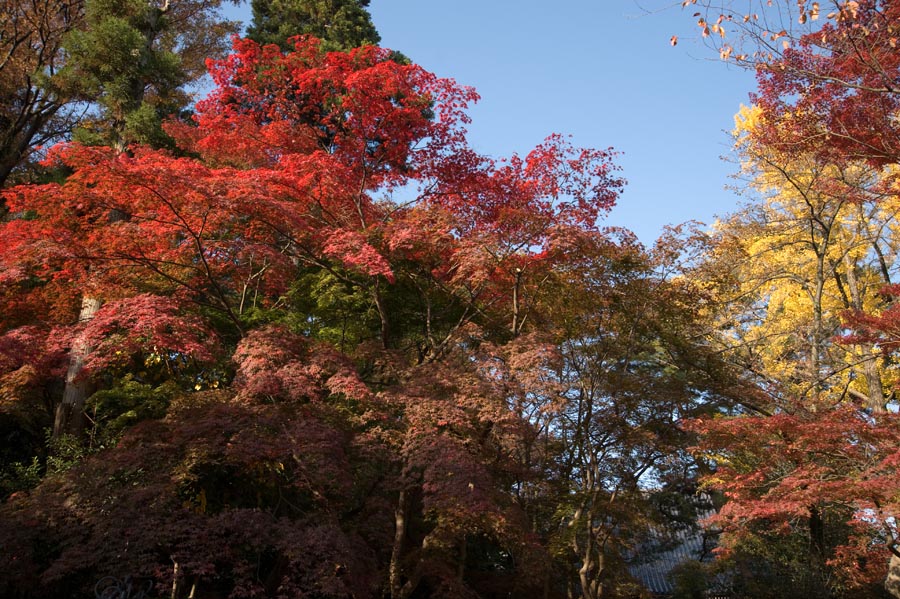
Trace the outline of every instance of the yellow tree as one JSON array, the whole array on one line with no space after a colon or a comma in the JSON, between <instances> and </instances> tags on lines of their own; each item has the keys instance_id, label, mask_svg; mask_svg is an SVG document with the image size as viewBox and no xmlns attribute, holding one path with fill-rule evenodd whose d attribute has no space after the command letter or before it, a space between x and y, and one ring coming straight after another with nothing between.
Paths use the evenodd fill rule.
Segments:
<instances>
[{"instance_id":1,"label":"yellow tree","mask_svg":"<svg viewBox=\"0 0 900 599\"><path fill-rule=\"evenodd\" d=\"M880 190L881 172L858 162L841 164L822 160L810 154L792 154L761 143L754 134L759 122L759 109L743 107L736 118L735 138L744 176L749 180L748 190L759 199L716 225L714 250L704 268L718 277L724 310L720 343L771 395L774 407L788 407L779 399L788 398L790 402L827 398L833 402L851 398L872 410L885 409L883 360L871 343L853 345L835 342L842 331L842 315L850 311L878 312L885 300L878 292L892 281L897 255L896 198Z\"/></svg>"},{"instance_id":2,"label":"yellow tree","mask_svg":"<svg viewBox=\"0 0 900 599\"><path fill-rule=\"evenodd\" d=\"M724 355L765 394L751 403L757 415L703 420L695 430L700 436L697 453L716 462L707 484L727 491L729 502L717 517L737 569L766 563L759 572L739 582L753 586L755 575L765 569L803 581L801 595L842 594L841 585L872 588L888 569L885 555L896 547L895 516L896 477L892 441L860 442L870 434L896 438L895 416L887 410L897 381L880 347L864 336L853 337L852 314L880 315L888 308L890 295L884 291L897 277L898 242L897 200L892 167L768 142L760 108L742 108L736 118L735 142L752 203L717 224L707 254L697 267L716 301L718 325L710 337ZM790 129L798 113L786 113L778 126Z\"/></svg>"}]
</instances>

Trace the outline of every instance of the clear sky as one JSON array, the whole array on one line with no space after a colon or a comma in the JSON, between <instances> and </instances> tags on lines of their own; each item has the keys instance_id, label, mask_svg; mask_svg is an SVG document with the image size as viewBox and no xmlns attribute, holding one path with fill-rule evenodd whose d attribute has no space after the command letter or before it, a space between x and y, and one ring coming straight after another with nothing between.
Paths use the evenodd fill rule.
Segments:
<instances>
[{"instance_id":1,"label":"clear sky","mask_svg":"<svg viewBox=\"0 0 900 599\"><path fill-rule=\"evenodd\" d=\"M372 0L370 10L385 47L399 50L426 69L476 88L482 99L471 111L470 139L475 149L494 157L526 153L551 133L571 134L576 145L603 148L612 147L623 153L618 160L629 185L606 223L632 229L645 244L651 244L665 225L694 219L707 222L736 208L738 197L725 189L736 167L719 159L731 149L727 131L733 127L733 116L755 86L753 74L726 66L698 42L691 14L676 7L650 14L645 10L673 4L663 0L560 0L556 1L512 0ZM239 18L249 20L249 8L243 6ZM672 34L681 40L674 49L669 43Z\"/></svg>"}]
</instances>

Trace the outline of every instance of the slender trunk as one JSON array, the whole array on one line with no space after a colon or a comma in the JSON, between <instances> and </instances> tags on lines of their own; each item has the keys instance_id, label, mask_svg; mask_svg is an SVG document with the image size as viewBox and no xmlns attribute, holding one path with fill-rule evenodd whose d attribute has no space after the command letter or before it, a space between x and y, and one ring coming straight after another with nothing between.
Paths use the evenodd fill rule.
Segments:
<instances>
[{"instance_id":1,"label":"slender trunk","mask_svg":"<svg viewBox=\"0 0 900 599\"><path fill-rule=\"evenodd\" d=\"M90 384L82 375L84 363L91 350L83 334L77 337L73 343L71 350L64 391L62 400L56 411L52 438L56 439L65 434L80 435L84 427L84 406L90 390ZM93 319L102 304L99 299L84 297L79 315L79 323L85 323Z\"/></svg>"},{"instance_id":2,"label":"slender trunk","mask_svg":"<svg viewBox=\"0 0 900 599\"><path fill-rule=\"evenodd\" d=\"M821 353L825 340L823 302L825 279L825 270L824 266L825 256L820 254L817 261L815 286L813 294L813 313L814 319L810 358L811 382L817 394L822 390L822 363L823 357Z\"/></svg>"},{"instance_id":3,"label":"slender trunk","mask_svg":"<svg viewBox=\"0 0 900 599\"><path fill-rule=\"evenodd\" d=\"M816 568L821 572L826 560L825 533L825 525L821 513L817 507L811 505L810 510L809 529L810 555L812 562L812 566Z\"/></svg>"},{"instance_id":4,"label":"slender trunk","mask_svg":"<svg viewBox=\"0 0 900 599\"><path fill-rule=\"evenodd\" d=\"M395 512L395 533L389 569L389 578L391 594L391 599L400 599L402 586L400 561L402 553L403 545L406 534L407 516L407 504L408 500L407 491L404 489L400 491L397 506Z\"/></svg>"},{"instance_id":5,"label":"slender trunk","mask_svg":"<svg viewBox=\"0 0 900 599\"><path fill-rule=\"evenodd\" d=\"M178 563L174 561L173 572L173 580L171 594L171 599L177 599L180 595L180 591L182 576L180 567Z\"/></svg>"},{"instance_id":6,"label":"slender trunk","mask_svg":"<svg viewBox=\"0 0 900 599\"><path fill-rule=\"evenodd\" d=\"M605 555L603 551L603 547L599 545L596 566L596 574L593 582L592 593L593 597L598 599L604 596L603 578L605 569Z\"/></svg>"},{"instance_id":7,"label":"slender trunk","mask_svg":"<svg viewBox=\"0 0 900 599\"><path fill-rule=\"evenodd\" d=\"M865 354L863 360L863 370L867 383L868 399L868 406L874 413L883 413L885 410L885 401L882 381L877 363L877 359L873 352L871 345L863 345L862 350Z\"/></svg>"},{"instance_id":8,"label":"slender trunk","mask_svg":"<svg viewBox=\"0 0 900 599\"><path fill-rule=\"evenodd\" d=\"M577 538L578 534L573 535L573 548L581 564L578 575L582 599L597 599L597 568L598 564L594 556L599 554L593 525L594 514L592 508L587 508L586 514L582 506L576 512L570 525L580 526L582 521L586 532L583 545L579 544Z\"/></svg>"},{"instance_id":9,"label":"slender trunk","mask_svg":"<svg viewBox=\"0 0 900 599\"><path fill-rule=\"evenodd\" d=\"M513 304L512 308L513 310L511 332L514 336L518 336L520 327L519 316L519 292L521 281L522 271L520 268L516 268L516 274L515 283L513 289L512 300Z\"/></svg>"},{"instance_id":10,"label":"slender trunk","mask_svg":"<svg viewBox=\"0 0 900 599\"><path fill-rule=\"evenodd\" d=\"M464 579L465 573L465 569L467 557L467 540L465 536L463 536L460 547L459 560L457 575L459 582L462 583Z\"/></svg>"},{"instance_id":11,"label":"slender trunk","mask_svg":"<svg viewBox=\"0 0 900 599\"><path fill-rule=\"evenodd\" d=\"M581 567L578 572L582 595L582 599L596 599L591 596L591 589L592 587L589 572L592 565L589 553L585 553L582 557L583 562Z\"/></svg>"},{"instance_id":12,"label":"slender trunk","mask_svg":"<svg viewBox=\"0 0 900 599\"><path fill-rule=\"evenodd\" d=\"M871 343L859 344L862 357L863 372L866 379L868 400L866 406L875 412L884 412L885 406L883 384L877 362L876 356ZM863 301L859 281L857 277L855 264L850 259L849 254L845 253L843 259L852 305L855 310L863 311Z\"/></svg>"},{"instance_id":13,"label":"slender trunk","mask_svg":"<svg viewBox=\"0 0 900 599\"><path fill-rule=\"evenodd\" d=\"M382 345L384 349L388 348L390 333L390 326L387 308L384 303L384 299L381 293L380 281L376 280L373 291L373 298L379 315L381 326L381 335Z\"/></svg>"}]
</instances>

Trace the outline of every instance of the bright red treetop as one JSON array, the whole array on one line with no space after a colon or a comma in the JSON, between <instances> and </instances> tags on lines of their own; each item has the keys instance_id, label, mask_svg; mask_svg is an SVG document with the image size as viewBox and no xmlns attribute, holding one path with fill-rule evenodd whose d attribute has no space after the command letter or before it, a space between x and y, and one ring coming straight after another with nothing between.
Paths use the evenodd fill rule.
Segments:
<instances>
[{"instance_id":1,"label":"bright red treetop","mask_svg":"<svg viewBox=\"0 0 900 599\"><path fill-rule=\"evenodd\" d=\"M197 107L196 127L173 123L167 129L194 158L176 158L165 152L139 148L118 156L111 149L64 146L51 155L75 172L65 183L12 189L6 195L11 210L36 217L10 221L0 231L5 283L14 283L32 276L110 299L144 293L168 295L219 311L242 332L242 314L252 305L271 305L286 290L298 266L328 269L351 285L368 287L380 278L393 283L399 261L427 261L428 271L472 297L490 299L492 281L507 287L515 270L552 259L552 247L565 235L596 232L597 216L612 206L621 187L608 151L578 150L556 135L523 159L516 157L501 165L476 154L465 144L465 108L478 98L474 91L437 77L418 66L395 63L387 50L367 46L347 53L324 53L315 39L299 39L293 53L236 39L234 56L210 65L219 88ZM375 194L393 192L402 202L376 201Z\"/></svg>"},{"instance_id":2,"label":"bright red treetop","mask_svg":"<svg viewBox=\"0 0 900 599\"><path fill-rule=\"evenodd\" d=\"M836 160L866 160L874 164L897 163L900 159L900 130L896 116L900 109L900 3L894 0L865 0L858 2L848 2L843 10L850 12L842 18L800 38L797 46L785 50L781 59L773 64L761 67L759 73L759 94L754 99L763 109L769 124L765 138L767 142L792 152L809 151Z\"/></svg>"}]
</instances>

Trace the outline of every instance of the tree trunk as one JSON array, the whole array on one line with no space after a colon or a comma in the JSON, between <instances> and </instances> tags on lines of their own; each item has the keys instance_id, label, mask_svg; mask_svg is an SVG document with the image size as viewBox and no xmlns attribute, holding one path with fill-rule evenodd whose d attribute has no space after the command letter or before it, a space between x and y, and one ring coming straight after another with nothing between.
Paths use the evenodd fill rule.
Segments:
<instances>
[{"instance_id":1,"label":"tree trunk","mask_svg":"<svg viewBox=\"0 0 900 599\"><path fill-rule=\"evenodd\" d=\"M387 309L381 291L380 281L376 279L373 290L373 300L379 315L381 327L381 339L383 348L388 350L390 333L390 323Z\"/></svg>"},{"instance_id":2,"label":"tree trunk","mask_svg":"<svg viewBox=\"0 0 900 599\"><path fill-rule=\"evenodd\" d=\"M866 379L868 400L866 406L877 413L883 412L885 408L885 401L883 389L883 383L880 373L874 348L871 343L858 344L862 355L862 363L864 375ZM856 275L856 267L851 261L848 253L845 253L843 258L853 309L862 311L864 306L859 281Z\"/></svg>"},{"instance_id":3,"label":"tree trunk","mask_svg":"<svg viewBox=\"0 0 900 599\"><path fill-rule=\"evenodd\" d=\"M400 561L402 553L403 543L406 535L407 511L407 491L404 489L400 491L397 507L395 511L395 533L389 569L389 580L392 599L399 599L402 587Z\"/></svg>"},{"instance_id":4,"label":"tree trunk","mask_svg":"<svg viewBox=\"0 0 900 599\"><path fill-rule=\"evenodd\" d=\"M825 523L819 510L815 505L809 508L810 515L809 520L809 546L811 566L819 572L824 571L827 558L825 543Z\"/></svg>"},{"instance_id":5,"label":"tree trunk","mask_svg":"<svg viewBox=\"0 0 900 599\"><path fill-rule=\"evenodd\" d=\"M890 595L896 599L900 599L900 558L896 555L892 555L889 564L888 574L885 583L885 588Z\"/></svg>"},{"instance_id":6,"label":"tree trunk","mask_svg":"<svg viewBox=\"0 0 900 599\"><path fill-rule=\"evenodd\" d=\"M80 435L84 428L84 406L90 390L89 382L81 376L85 361L91 350L83 334L75 339L71 348L63 398L56 411L52 438L57 439L64 434ZM100 307L101 303L99 299L84 296L79 316L79 323L85 323L93 319Z\"/></svg>"}]
</instances>

